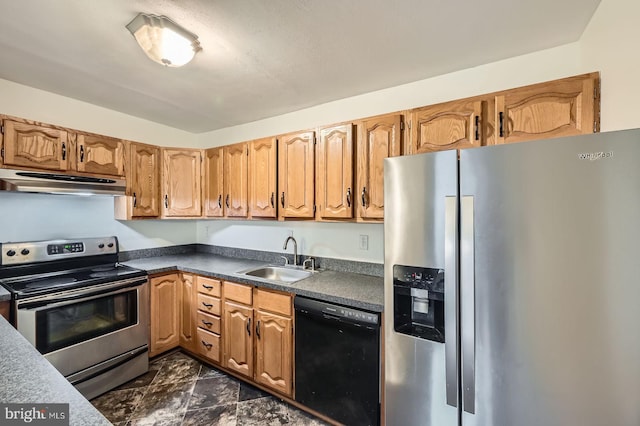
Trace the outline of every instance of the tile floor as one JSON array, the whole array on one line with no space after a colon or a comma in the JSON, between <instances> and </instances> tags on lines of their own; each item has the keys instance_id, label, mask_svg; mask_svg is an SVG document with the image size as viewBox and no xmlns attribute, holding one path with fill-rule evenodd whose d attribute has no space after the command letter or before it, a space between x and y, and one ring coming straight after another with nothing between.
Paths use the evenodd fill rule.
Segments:
<instances>
[{"instance_id":1,"label":"tile floor","mask_svg":"<svg viewBox=\"0 0 640 426\"><path fill-rule=\"evenodd\" d=\"M326 425L328 424L256 388L238 380L220 371L203 364L183 352L174 352L162 358L151 361L148 373L90 401L113 425L210 425L229 426L252 425Z\"/></svg>"}]
</instances>

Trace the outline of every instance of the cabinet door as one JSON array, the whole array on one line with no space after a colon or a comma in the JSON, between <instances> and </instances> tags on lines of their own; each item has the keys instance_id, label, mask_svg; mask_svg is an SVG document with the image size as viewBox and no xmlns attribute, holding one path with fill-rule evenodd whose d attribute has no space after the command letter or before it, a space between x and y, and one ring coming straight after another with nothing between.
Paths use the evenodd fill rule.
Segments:
<instances>
[{"instance_id":1,"label":"cabinet door","mask_svg":"<svg viewBox=\"0 0 640 426\"><path fill-rule=\"evenodd\" d=\"M253 313L253 309L249 307L225 301L224 308L224 366L229 369L248 377L253 377L253 339L252 335Z\"/></svg>"},{"instance_id":2,"label":"cabinet door","mask_svg":"<svg viewBox=\"0 0 640 426\"><path fill-rule=\"evenodd\" d=\"M249 143L249 213L251 217L272 218L276 218L277 214L276 201L277 187L276 189L277 179L277 142L275 138L267 138L256 140Z\"/></svg>"},{"instance_id":3,"label":"cabinet door","mask_svg":"<svg viewBox=\"0 0 640 426\"><path fill-rule=\"evenodd\" d=\"M496 143L498 144L592 133L599 131L599 78L597 73L585 75L528 86L507 91L497 95L495 99L496 107Z\"/></svg>"},{"instance_id":4,"label":"cabinet door","mask_svg":"<svg viewBox=\"0 0 640 426\"><path fill-rule=\"evenodd\" d=\"M104 136L77 134L77 170L82 172L118 176L124 176L125 156L124 142L121 140Z\"/></svg>"},{"instance_id":5,"label":"cabinet door","mask_svg":"<svg viewBox=\"0 0 640 426\"><path fill-rule=\"evenodd\" d=\"M410 153L413 154L452 149L462 149L486 145L485 140L486 114L487 104L481 100L461 100L425 107L411 111L411 136Z\"/></svg>"},{"instance_id":6,"label":"cabinet door","mask_svg":"<svg viewBox=\"0 0 640 426\"><path fill-rule=\"evenodd\" d=\"M164 149L163 162L163 214L167 217L192 217L201 215L201 154L200 150L176 149Z\"/></svg>"},{"instance_id":7,"label":"cabinet door","mask_svg":"<svg viewBox=\"0 0 640 426\"><path fill-rule=\"evenodd\" d=\"M190 274L181 274L182 276L180 283L181 288L179 294L180 322L180 335L179 333L180 346L191 351L196 351L196 321L197 307L194 306L195 290L194 276Z\"/></svg>"},{"instance_id":8,"label":"cabinet door","mask_svg":"<svg viewBox=\"0 0 640 426\"><path fill-rule=\"evenodd\" d=\"M224 147L224 172L225 216L230 217L246 217L248 212L247 193L248 186L247 183L248 175L247 171L248 159L247 143L241 143Z\"/></svg>"},{"instance_id":9,"label":"cabinet door","mask_svg":"<svg viewBox=\"0 0 640 426\"><path fill-rule=\"evenodd\" d=\"M256 382L289 396L291 396L292 388L292 319L260 311L256 311L256 327L255 331L256 339L256 367L255 378Z\"/></svg>"},{"instance_id":10,"label":"cabinet door","mask_svg":"<svg viewBox=\"0 0 640 426\"><path fill-rule=\"evenodd\" d=\"M159 215L159 186L160 164L160 151L158 147L142 144L132 143L130 156L131 160L130 173L128 179L131 189L131 194L133 198L133 216L142 217L154 217Z\"/></svg>"},{"instance_id":11,"label":"cabinet door","mask_svg":"<svg viewBox=\"0 0 640 426\"><path fill-rule=\"evenodd\" d=\"M204 204L204 215L210 217L224 217L223 195L224 191L223 182L224 171L223 166L224 157L222 147L205 150L204 190L203 202Z\"/></svg>"},{"instance_id":12,"label":"cabinet door","mask_svg":"<svg viewBox=\"0 0 640 426\"><path fill-rule=\"evenodd\" d=\"M4 119L4 165L9 165L32 168L62 171L69 169L69 158L71 151L68 135L66 131L38 125L22 123Z\"/></svg>"},{"instance_id":13,"label":"cabinet door","mask_svg":"<svg viewBox=\"0 0 640 426\"><path fill-rule=\"evenodd\" d=\"M362 219L384 219L384 197L383 162L385 158L401 155L402 137L402 115L389 115L363 121L360 127L360 132L357 143L357 179L358 183L356 196L358 197L358 217Z\"/></svg>"},{"instance_id":14,"label":"cabinet door","mask_svg":"<svg viewBox=\"0 0 640 426\"><path fill-rule=\"evenodd\" d=\"M318 209L318 217L323 218L335 219L353 218L353 157L353 124L346 124L321 129L316 151L317 159L316 184L317 189L316 202Z\"/></svg>"},{"instance_id":15,"label":"cabinet door","mask_svg":"<svg viewBox=\"0 0 640 426\"><path fill-rule=\"evenodd\" d=\"M314 218L314 131L294 134L285 135L278 138L278 189L280 193L279 201L280 203L279 218Z\"/></svg>"},{"instance_id":16,"label":"cabinet door","mask_svg":"<svg viewBox=\"0 0 640 426\"><path fill-rule=\"evenodd\" d=\"M179 318L178 311L179 289L179 278L178 274L171 274L167 275L151 278L150 283L150 303L151 307L150 312L150 340L150 356L154 356L167 350L177 347L180 341L179 334Z\"/></svg>"}]
</instances>

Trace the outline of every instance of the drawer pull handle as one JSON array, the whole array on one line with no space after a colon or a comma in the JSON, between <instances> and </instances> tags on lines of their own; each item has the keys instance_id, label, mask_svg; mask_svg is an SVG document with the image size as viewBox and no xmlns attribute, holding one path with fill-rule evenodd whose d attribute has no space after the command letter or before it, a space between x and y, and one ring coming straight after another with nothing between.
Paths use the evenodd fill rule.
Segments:
<instances>
[{"instance_id":1,"label":"drawer pull handle","mask_svg":"<svg viewBox=\"0 0 640 426\"><path fill-rule=\"evenodd\" d=\"M213 307L213 304L209 304L204 302L202 302L202 306L203 305L207 308L209 309Z\"/></svg>"},{"instance_id":2,"label":"drawer pull handle","mask_svg":"<svg viewBox=\"0 0 640 426\"><path fill-rule=\"evenodd\" d=\"M205 342L203 339L202 341L201 341L204 346L208 349L211 349L213 345L213 344Z\"/></svg>"},{"instance_id":3,"label":"drawer pull handle","mask_svg":"<svg viewBox=\"0 0 640 426\"><path fill-rule=\"evenodd\" d=\"M67 152L66 147L66 145L63 141L62 146L62 160L66 160L66 156Z\"/></svg>"},{"instance_id":4,"label":"drawer pull handle","mask_svg":"<svg viewBox=\"0 0 640 426\"><path fill-rule=\"evenodd\" d=\"M208 321L202 320L201 320L204 325L208 327L210 327L214 324L213 323Z\"/></svg>"},{"instance_id":5,"label":"drawer pull handle","mask_svg":"<svg viewBox=\"0 0 640 426\"><path fill-rule=\"evenodd\" d=\"M203 284L202 286L206 289L209 290L213 289L213 286L211 286Z\"/></svg>"},{"instance_id":6,"label":"drawer pull handle","mask_svg":"<svg viewBox=\"0 0 640 426\"><path fill-rule=\"evenodd\" d=\"M82 145L80 145L80 162L82 163L84 160L84 146Z\"/></svg>"}]
</instances>

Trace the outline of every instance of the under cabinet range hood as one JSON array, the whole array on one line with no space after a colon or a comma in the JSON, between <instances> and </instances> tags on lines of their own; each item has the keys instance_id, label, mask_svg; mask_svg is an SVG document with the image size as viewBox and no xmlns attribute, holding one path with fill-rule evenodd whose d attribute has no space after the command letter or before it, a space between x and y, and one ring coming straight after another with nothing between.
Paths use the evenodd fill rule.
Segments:
<instances>
[{"instance_id":1,"label":"under cabinet range hood","mask_svg":"<svg viewBox=\"0 0 640 426\"><path fill-rule=\"evenodd\" d=\"M126 183L125 179L111 178L102 178L69 174L50 173L19 170L0 169L0 191L28 192L37 193L62 194L85 195L125 195Z\"/></svg>"}]
</instances>

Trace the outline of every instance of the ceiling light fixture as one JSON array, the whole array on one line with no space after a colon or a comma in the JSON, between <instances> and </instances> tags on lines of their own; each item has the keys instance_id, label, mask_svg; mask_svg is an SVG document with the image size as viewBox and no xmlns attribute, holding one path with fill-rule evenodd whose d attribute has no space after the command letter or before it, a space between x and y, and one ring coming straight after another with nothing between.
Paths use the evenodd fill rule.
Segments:
<instances>
[{"instance_id":1,"label":"ceiling light fixture","mask_svg":"<svg viewBox=\"0 0 640 426\"><path fill-rule=\"evenodd\" d=\"M148 57L156 62L169 67L180 67L190 62L198 51L202 50L197 36L181 27L165 16L161 16L141 13L139 13L126 27L135 38L137 42Z\"/></svg>"}]
</instances>

